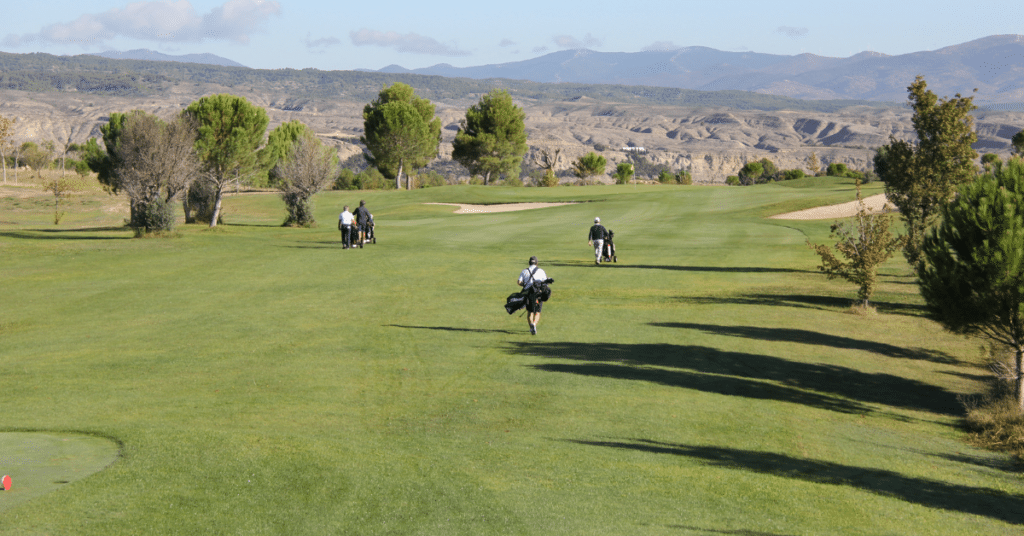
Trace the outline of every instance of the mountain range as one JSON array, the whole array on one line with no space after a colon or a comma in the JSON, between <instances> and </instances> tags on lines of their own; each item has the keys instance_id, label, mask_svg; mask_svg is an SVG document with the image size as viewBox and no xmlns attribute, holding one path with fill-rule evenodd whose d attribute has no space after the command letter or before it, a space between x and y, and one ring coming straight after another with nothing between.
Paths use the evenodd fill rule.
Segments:
<instances>
[{"instance_id":1,"label":"mountain range","mask_svg":"<svg viewBox=\"0 0 1024 536\"><path fill-rule=\"evenodd\" d=\"M246 67L243 65L233 61L210 53L178 55L169 55L146 49L135 49L128 51L109 51L93 54L92 55L113 59L123 59L157 61L170 61L186 63L193 63L224 66L235 67Z\"/></svg>"},{"instance_id":2,"label":"mountain range","mask_svg":"<svg viewBox=\"0 0 1024 536\"><path fill-rule=\"evenodd\" d=\"M906 88L918 74L924 76L929 86L937 95L971 94L976 87L975 102L992 108L1024 110L1024 35L998 35L940 49L892 56L874 52L863 52L847 58L831 58L812 54L778 55L750 52L730 52L697 46L676 49L627 53L601 52L585 49L560 51L524 61L461 68L445 64L410 70L393 64L377 72L418 74L477 79L500 78L548 83L582 83L654 86L708 91L739 90L804 99L846 99L893 102L906 99Z\"/></svg>"}]
</instances>

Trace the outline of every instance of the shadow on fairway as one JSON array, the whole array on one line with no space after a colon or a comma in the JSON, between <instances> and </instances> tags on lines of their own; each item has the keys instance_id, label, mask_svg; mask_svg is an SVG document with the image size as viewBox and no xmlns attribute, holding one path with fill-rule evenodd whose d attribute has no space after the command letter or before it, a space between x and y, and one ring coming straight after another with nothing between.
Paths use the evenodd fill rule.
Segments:
<instances>
[{"instance_id":1,"label":"shadow on fairway","mask_svg":"<svg viewBox=\"0 0 1024 536\"><path fill-rule=\"evenodd\" d=\"M390 324L383 327L394 327L408 329L418 329L461 332L484 333L497 333L510 334L523 333L523 331L515 332L509 330L489 329L467 328L463 328L443 326L411 326Z\"/></svg>"},{"instance_id":2,"label":"shadow on fairway","mask_svg":"<svg viewBox=\"0 0 1024 536\"><path fill-rule=\"evenodd\" d=\"M688 323L650 323L651 326L699 330L709 334L722 335L776 342L791 342L832 347L839 349L848 349L861 350L895 358L921 360L947 364L953 364L958 362L957 358L942 351L919 348L904 348L888 344L830 335L808 330L779 328L767 328L747 326L728 326Z\"/></svg>"},{"instance_id":3,"label":"shadow on fairway","mask_svg":"<svg viewBox=\"0 0 1024 536\"><path fill-rule=\"evenodd\" d=\"M19 239L44 240L118 240L131 239L134 235L128 234L121 236L79 236L74 233L122 231L131 231L124 227L98 227L96 228L66 229L32 229L16 231L8 231L0 232L0 237Z\"/></svg>"},{"instance_id":4,"label":"shadow on fairway","mask_svg":"<svg viewBox=\"0 0 1024 536\"><path fill-rule=\"evenodd\" d=\"M661 344L574 343L557 342L551 343L513 342L508 351L513 354L541 356L545 358L574 360L584 363L531 365L537 370L628 380L638 380L723 395L794 403L837 412L862 414L874 411L867 403L947 415L958 415L963 413L954 393L933 385L884 373L868 373L840 366L795 362L772 356L723 351L710 347Z\"/></svg>"},{"instance_id":5,"label":"shadow on fairway","mask_svg":"<svg viewBox=\"0 0 1024 536\"><path fill-rule=\"evenodd\" d=\"M975 487L904 475L888 470L844 465L832 462L797 458L781 454L710 446L695 446L640 439L621 441L599 441L565 440L575 444L631 450L696 458L710 465L728 469L741 470L800 480L818 484L846 486L928 507L988 517L1013 524L1024 524L1024 496L989 488Z\"/></svg>"},{"instance_id":6,"label":"shadow on fairway","mask_svg":"<svg viewBox=\"0 0 1024 536\"><path fill-rule=\"evenodd\" d=\"M800 295L754 294L719 297L682 297L678 298L681 302L702 305L719 305L723 304L779 306L825 310L841 310L846 309L859 301L849 298L841 298L825 296ZM926 316L926 308L922 305L872 301L871 305L875 307L882 313L892 313L910 316Z\"/></svg>"},{"instance_id":7,"label":"shadow on fairway","mask_svg":"<svg viewBox=\"0 0 1024 536\"><path fill-rule=\"evenodd\" d=\"M738 536L794 536L789 534L773 533L761 531L742 529L725 530L721 529L710 529L702 527L679 525L667 525L666 528L686 530L698 532L702 534L706 533L715 534L733 535Z\"/></svg>"},{"instance_id":8,"label":"shadow on fairway","mask_svg":"<svg viewBox=\"0 0 1024 536\"><path fill-rule=\"evenodd\" d=\"M759 267L727 267L693 266L653 265L602 262L601 267L608 268L664 270L694 272L744 273L818 273L813 271L792 269ZM557 267L570 267L595 266L593 261L584 261L555 261L544 264Z\"/></svg>"}]
</instances>

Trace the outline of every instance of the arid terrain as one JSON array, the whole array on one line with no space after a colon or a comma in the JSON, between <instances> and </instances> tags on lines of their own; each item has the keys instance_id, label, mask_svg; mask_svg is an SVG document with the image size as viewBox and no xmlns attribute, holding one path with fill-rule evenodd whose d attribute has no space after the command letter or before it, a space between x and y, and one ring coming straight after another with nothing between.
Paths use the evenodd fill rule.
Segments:
<instances>
[{"instance_id":1,"label":"arid terrain","mask_svg":"<svg viewBox=\"0 0 1024 536\"><path fill-rule=\"evenodd\" d=\"M727 176L735 174L746 162L768 157L783 169L802 167L812 151L824 165L837 161L857 170L870 168L873 149L887 142L889 137L914 138L908 107L850 107L834 113L799 111L766 111L608 103L582 96L566 102L537 104L523 98L516 102L525 109L531 156L542 150L562 149L558 169L568 169L575 158L603 145L609 173L626 157L623 146L644 147L648 160L678 169L689 168L696 183L723 182ZM269 111L271 128L293 119L302 121L338 148L342 160L363 150L357 141L362 132L362 108L366 103L339 98L296 107L288 94L255 93L244 88L180 83L156 96L120 97L74 92L31 92L8 90L0 92L0 115L18 118L15 142L54 140L59 148L66 139L79 143L100 135L99 126L106 122L110 113L141 109L167 118L203 95L225 92L241 95ZM1024 128L1024 112L977 110L975 116L979 153L993 152L1004 157L1010 153L1010 138ZM467 107L477 102L475 96L459 102L434 102L443 126L440 159L450 159L452 141Z\"/></svg>"}]
</instances>

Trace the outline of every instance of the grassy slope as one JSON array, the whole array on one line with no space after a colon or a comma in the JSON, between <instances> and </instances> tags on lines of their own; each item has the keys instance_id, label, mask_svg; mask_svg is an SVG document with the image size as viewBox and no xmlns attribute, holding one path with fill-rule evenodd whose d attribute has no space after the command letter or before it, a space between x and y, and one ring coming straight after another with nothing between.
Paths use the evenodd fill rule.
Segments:
<instances>
[{"instance_id":1,"label":"grassy slope","mask_svg":"<svg viewBox=\"0 0 1024 536\"><path fill-rule=\"evenodd\" d=\"M844 314L856 291L850 284L824 281L804 240L826 241L829 223L764 220L762 215L852 199L850 185L827 182L756 187L601 187L536 189L460 187L384 193L328 192L318 198L319 230L282 229L283 210L276 196L237 196L227 201L227 225L213 231L189 226L175 239L131 240L127 231L103 230L124 216L86 207L55 232L38 209L0 218L0 276L4 282L0 318L0 430L82 431L123 441L122 458L107 470L0 514L0 533L581 534L823 533L1016 534L1024 520L1022 482L1001 456L970 448L957 428L957 394L977 391L981 372L969 366L978 343L949 336L923 317L911 274L900 259L886 264L877 295L878 317ZM500 307L529 255L537 255L555 283L536 338ZM378 220L379 245L342 252L332 223L342 204L355 205L363 196ZM526 212L463 216L422 202L528 201L592 201ZM595 214L616 232L620 263L594 268L585 233Z\"/></svg>"}]
</instances>

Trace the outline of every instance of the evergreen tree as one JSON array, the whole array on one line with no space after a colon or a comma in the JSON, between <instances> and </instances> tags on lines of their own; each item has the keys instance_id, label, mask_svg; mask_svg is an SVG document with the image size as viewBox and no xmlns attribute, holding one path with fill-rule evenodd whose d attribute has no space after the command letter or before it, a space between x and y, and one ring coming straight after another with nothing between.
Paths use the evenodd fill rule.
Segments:
<instances>
[{"instance_id":1,"label":"evergreen tree","mask_svg":"<svg viewBox=\"0 0 1024 536\"><path fill-rule=\"evenodd\" d=\"M1019 412L1024 413L1024 289L1024 160L1013 158L993 174L988 173L969 183L962 185L956 198L941 209L941 224L927 233L922 244L922 256L925 261L917 266L921 293L932 316L951 332L982 336L1014 349L1016 365L1015 391Z\"/></svg>"},{"instance_id":2,"label":"evergreen tree","mask_svg":"<svg viewBox=\"0 0 1024 536\"><path fill-rule=\"evenodd\" d=\"M879 176L886 184L886 198L897 207L906 224L908 238L904 253L910 263L915 266L921 259L921 246L926 230L935 224L941 207L950 200L959 185L973 179L976 175L975 159L978 155L971 146L977 139L970 112L976 108L971 97L961 97L959 93L952 99L938 99L927 87L923 78L919 76L908 88L909 100L914 112L912 120L918 139L913 142L890 137L890 143L879 149L874 159L875 169Z\"/></svg>"},{"instance_id":3,"label":"evergreen tree","mask_svg":"<svg viewBox=\"0 0 1024 536\"><path fill-rule=\"evenodd\" d=\"M491 176L503 175L507 178L518 178L522 160L528 149L525 127L525 112L513 103L512 98L507 91L495 89L481 98L479 103L469 108L453 143L452 158L467 168L471 175L482 175L486 186Z\"/></svg>"},{"instance_id":4,"label":"evergreen tree","mask_svg":"<svg viewBox=\"0 0 1024 536\"><path fill-rule=\"evenodd\" d=\"M377 99L364 107L364 135L360 138L370 151L367 158L384 176L395 180L396 188L400 189L403 171L420 169L437 156L440 139L440 119L434 117L435 107L430 101L416 96L412 87L398 82L382 89ZM407 188L411 189L412 184L407 181Z\"/></svg>"},{"instance_id":5,"label":"evergreen tree","mask_svg":"<svg viewBox=\"0 0 1024 536\"><path fill-rule=\"evenodd\" d=\"M214 206L211 216L210 227L216 226L219 220L224 190L230 182L246 180L257 172L257 151L263 143L269 119L265 110L252 104L244 98L228 94L219 94L201 98L189 105L186 111L195 121L198 126L198 137L195 147L205 171L204 179L211 185L214 192Z\"/></svg>"},{"instance_id":6,"label":"evergreen tree","mask_svg":"<svg viewBox=\"0 0 1024 536\"><path fill-rule=\"evenodd\" d=\"M574 172L584 183L588 182L589 177L604 174L607 163L605 158L593 152L589 153L579 158L573 162L573 168Z\"/></svg>"}]
</instances>

